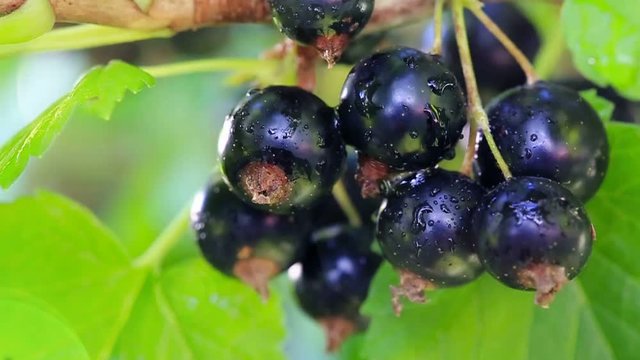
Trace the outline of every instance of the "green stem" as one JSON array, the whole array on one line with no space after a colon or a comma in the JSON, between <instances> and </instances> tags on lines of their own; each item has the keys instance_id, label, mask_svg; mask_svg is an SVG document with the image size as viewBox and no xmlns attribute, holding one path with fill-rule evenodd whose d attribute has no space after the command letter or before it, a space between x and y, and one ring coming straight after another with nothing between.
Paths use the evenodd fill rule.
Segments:
<instances>
[{"instance_id":1,"label":"green stem","mask_svg":"<svg viewBox=\"0 0 640 360\"><path fill-rule=\"evenodd\" d=\"M174 32L168 29L152 31L145 31L125 29L94 25L78 25L69 27L53 30L31 41L24 43L8 45L0 45L0 57L4 57L38 52L68 50L74 50L91 48L121 43L125 43L155 38L167 38L172 36Z\"/></svg>"},{"instance_id":2,"label":"green stem","mask_svg":"<svg viewBox=\"0 0 640 360\"><path fill-rule=\"evenodd\" d=\"M475 159L476 148L477 144L478 126L478 121L470 121L469 126L469 133L468 137L467 150L464 156L463 162L461 166L460 172L465 175L471 177L473 176L473 163Z\"/></svg>"},{"instance_id":3,"label":"green stem","mask_svg":"<svg viewBox=\"0 0 640 360\"><path fill-rule=\"evenodd\" d=\"M452 8L456 40L458 45L463 72L467 89L468 105L468 116L471 123L471 128L479 128L481 129L495 159L505 178L510 179L512 175L494 140L489 128L489 123L487 115L483 108L473 67L464 15L465 0L452 0ZM470 134L470 142L465 155L465 159L472 159L475 157L476 145L476 139ZM461 171L470 173L470 163L464 165L469 169L463 167Z\"/></svg>"},{"instance_id":4,"label":"green stem","mask_svg":"<svg viewBox=\"0 0 640 360\"><path fill-rule=\"evenodd\" d=\"M270 73L274 73L280 64L278 60L254 59L222 58L209 59L188 61L170 64L166 64L154 66L143 67L144 70L155 77L166 77L196 73L222 71L244 71L252 73L259 73L263 74Z\"/></svg>"},{"instance_id":5,"label":"green stem","mask_svg":"<svg viewBox=\"0 0 640 360\"><path fill-rule=\"evenodd\" d=\"M178 214L162 232L145 252L137 258L133 262L135 268L156 268L160 265L167 254L176 244L188 230L190 225L190 207L187 207Z\"/></svg>"},{"instance_id":6,"label":"green stem","mask_svg":"<svg viewBox=\"0 0 640 360\"><path fill-rule=\"evenodd\" d=\"M354 205L349 196L345 185L343 180L339 180L334 186L332 192L335 199L348 219L350 225L354 227L358 227L362 226L362 220L359 214L357 209Z\"/></svg>"},{"instance_id":7,"label":"green stem","mask_svg":"<svg viewBox=\"0 0 640 360\"><path fill-rule=\"evenodd\" d=\"M442 28L443 28L442 24L443 12L444 4L445 0L435 0L434 17L434 39L432 48L431 53L436 54L440 54L442 50Z\"/></svg>"}]
</instances>

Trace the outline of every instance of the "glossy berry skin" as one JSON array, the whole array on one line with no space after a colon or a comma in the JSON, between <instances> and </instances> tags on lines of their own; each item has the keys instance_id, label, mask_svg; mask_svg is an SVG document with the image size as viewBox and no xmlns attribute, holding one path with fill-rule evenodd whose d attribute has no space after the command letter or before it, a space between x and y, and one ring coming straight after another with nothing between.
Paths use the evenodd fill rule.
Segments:
<instances>
[{"instance_id":1,"label":"glossy berry skin","mask_svg":"<svg viewBox=\"0 0 640 360\"><path fill-rule=\"evenodd\" d=\"M333 50L334 45L341 47L339 53L329 54L333 57L338 57L350 39L360 32L370 19L374 6L374 0L269 0L274 21L281 31L290 38L307 45L313 46L322 52Z\"/></svg>"},{"instance_id":2,"label":"glossy berry skin","mask_svg":"<svg viewBox=\"0 0 640 360\"><path fill-rule=\"evenodd\" d=\"M379 217L376 236L386 259L397 269L411 272L439 287L458 285L473 281L483 270L475 250L475 234L472 230L472 214L484 194L483 189L470 179L460 174L440 169L432 169L417 172L399 182L395 187L395 191L383 203Z\"/></svg>"},{"instance_id":3,"label":"glossy berry skin","mask_svg":"<svg viewBox=\"0 0 640 360\"><path fill-rule=\"evenodd\" d=\"M520 177L504 182L486 195L478 208L474 218L475 233L478 239L478 253L484 266L491 275L506 285L517 289L534 290L530 287L523 285L520 278L521 271L532 265L540 264L562 266L568 279L574 278L584 266L591 252L594 237L590 221L580 201L569 191L556 182L545 178L529 177Z\"/></svg>"},{"instance_id":4,"label":"glossy berry skin","mask_svg":"<svg viewBox=\"0 0 640 360\"><path fill-rule=\"evenodd\" d=\"M337 129L334 113L322 100L310 93L295 87L274 86L250 92L246 97L227 118L220 135L219 146L220 161L224 179L242 200L264 210L280 213L286 213L296 209L309 207L328 194L342 173L346 156L345 146ZM246 185L248 180L247 170L257 165L275 168L278 175L283 175L283 181L275 184L273 190L280 193L271 197L253 193L251 187ZM263 178L256 177L253 186L264 186L266 182Z\"/></svg>"},{"instance_id":5,"label":"glossy berry skin","mask_svg":"<svg viewBox=\"0 0 640 360\"><path fill-rule=\"evenodd\" d=\"M352 69L344 84L338 109L339 125L346 142L365 154L388 165L397 170L414 170L433 166L449 152L460 138L462 129L466 121L465 112L465 102L462 91L454 76L437 57L425 54L415 49L401 47L376 54L363 60Z\"/></svg>"},{"instance_id":6,"label":"glossy berry skin","mask_svg":"<svg viewBox=\"0 0 640 360\"><path fill-rule=\"evenodd\" d=\"M539 82L533 85L517 87L502 94L487 106L491 132L501 153L514 176L535 176L548 178L557 181L574 193L584 203L595 194L603 181L608 167L609 157L609 145L604 127L598 115L588 103L574 90L547 82ZM484 139L479 145L477 163L481 183L489 188L496 185L496 164Z\"/></svg>"},{"instance_id":7,"label":"glossy berry skin","mask_svg":"<svg viewBox=\"0 0 640 360\"><path fill-rule=\"evenodd\" d=\"M359 316L359 308L366 298L371 281L383 259L369 250L368 232L350 228L346 226L334 226L315 232L308 248L301 262L302 268L302 274L295 284L295 292L302 309L312 317L317 318L340 316L354 320Z\"/></svg>"},{"instance_id":8,"label":"glossy berry skin","mask_svg":"<svg viewBox=\"0 0 640 360\"><path fill-rule=\"evenodd\" d=\"M486 28L479 20L468 11L465 11L465 21L467 26L470 50L478 85L483 92L488 91L498 93L518 85L524 84L526 80L525 74L514 59L499 41ZM506 2L502 3L488 3L483 6L485 12L506 34L530 60L534 59L540 47L541 41L536 29L526 16L513 4ZM463 83L463 76L454 29L452 25L445 30L443 37L443 47L442 51L443 59L454 71L459 80Z\"/></svg>"},{"instance_id":9,"label":"glossy berry skin","mask_svg":"<svg viewBox=\"0 0 640 360\"><path fill-rule=\"evenodd\" d=\"M300 255L306 242L305 236L309 227L308 221L305 216L283 215L273 214L256 209L239 200L222 181L209 186L197 195L194 201L191 212L191 222L196 234L199 247L203 255L213 267L230 276L234 276L234 266L238 260L253 258L265 259L274 262L280 270L286 270Z\"/></svg>"}]
</instances>

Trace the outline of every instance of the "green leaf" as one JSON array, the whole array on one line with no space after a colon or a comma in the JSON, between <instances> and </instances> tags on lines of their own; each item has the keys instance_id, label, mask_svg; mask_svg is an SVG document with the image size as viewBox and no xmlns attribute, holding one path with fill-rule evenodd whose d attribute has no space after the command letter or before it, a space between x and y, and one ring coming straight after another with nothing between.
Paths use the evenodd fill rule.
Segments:
<instances>
[{"instance_id":1,"label":"green leaf","mask_svg":"<svg viewBox=\"0 0 640 360\"><path fill-rule=\"evenodd\" d=\"M430 293L431 302L424 305L408 304L400 318L395 317L390 306L389 285L398 283L398 277L388 265L384 266L375 278L364 311L373 318L363 349L364 357L368 359L445 359L476 358L485 359L633 359L637 357L637 346L640 342L640 307L636 304L640 296L640 264L637 260L640 248L637 236L640 231L640 224L635 215L640 207L640 182L634 172L640 164L640 127L618 123L610 123L607 127L611 144L611 164L606 180L596 197L588 204L588 211L599 235L593 253L586 268L578 278L561 291L548 311L533 306L533 293L509 289L486 275L471 284L458 288L438 290Z\"/></svg>"},{"instance_id":2,"label":"green leaf","mask_svg":"<svg viewBox=\"0 0 640 360\"><path fill-rule=\"evenodd\" d=\"M606 123L612 120L612 117L615 109L615 105L610 101L604 98L599 96L596 89L591 89L589 90L581 91L580 94L596 111L603 122Z\"/></svg>"},{"instance_id":3,"label":"green leaf","mask_svg":"<svg viewBox=\"0 0 640 360\"><path fill-rule=\"evenodd\" d=\"M582 74L600 86L610 85L629 98L640 99L640 19L637 15L638 3L633 0L568 0L564 2L562 14L563 30L575 64Z\"/></svg>"},{"instance_id":4,"label":"green leaf","mask_svg":"<svg viewBox=\"0 0 640 360\"><path fill-rule=\"evenodd\" d=\"M115 354L117 358L130 359L146 358L153 359L202 359L214 357L218 359L283 359L281 346L284 339L283 317L278 298L273 296L267 303L263 303L254 291L236 280L227 277L215 271L201 259L182 262L165 269L158 279L147 284L133 311L131 319L122 333Z\"/></svg>"},{"instance_id":5,"label":"green leaf","mask_svg":"<svg viewBox=\"0 0 640 360\"><path fill-rule=\"evenodd\" d=\"M15 292L7 291L0 291L0 314L2 314L2 321L0 321L0 359L40 359L44 358L55 360L86 360L90 358L84 346L77 335L63 318L51 311L49 307L43 304L39 300L28 297L22 294L16 296Z\"/></svg>"},{"instance_id":6,"label":"green leaf","mask_svg":"<svg viewBox=\"0 0 640 360\"><path fill-rule=\"evenodd\" d=\"M149 74L137 67L121 61L112 61L104 67L98 67L88 73L75 88L73 92L77 92L81 95L75 101L86 106L97 116L108 121L116 104L122 100L127 91L135 94L155 84L155 79Z\"/></svg>"},{"instance_id":7,"label":"green leaf","mask_svg":"<svg viewBox=\"0 0 640 360\"><path fill-rule=\"evenodd\" d=\"M0 217L3 221L0 233L0 287L17 289L33 294L47 302L65 317L81 338L92 359L104 359L109 355L117 334L123 325L143 278L144 273L131 269L130 260L112 234L84 208L62 197L45 192L19 200L14 203L0 205Z\"/></svg>"},{"instance_id":8,"label":"green leaf","mask_svg":"<svg viewBox=\"0 0 640 360\"><path fill-rule=\"evenodd\" d=\"M0 218L4 219L0 232L0 275L0 287L32 294L46 302L67 321L79 336L92 359L103 359L115 357L123 359L186 359L214 358L219 359L283 359L281 346L284 339L283 316L278 297L274 295L268 303L262 303L258 295L250 288L215 271L201 259L183 261L164 268L136 267L113 235L87 210L69 200L50 193L41 192L32 197L23 198L11 204L0 204Z\"/></svg>"},{"instance_id":9,"label":"green leaf","mask_svg":"<svg viewBox=\"0 0 640 360\"><path fill-rule=\"evenodd\" d=\"M636 170L640 164L640 126L620 123L610 123L607 127L610 139L611 153L610 167L603 185L594 199L588 204L587 208L597 232L596 249L582 278L585 295L589 300L602 332L607 338L611 349L617 357L623 359L637 357L637 348L634 344L640 343L640 308L636 302L640 297L640 263L636 258L640 251L640 243L637 237L640 232L640 223L637 216L640 205L640 183Z\"/></svg>"},{"instance_id":10,"label":"green leaf","mask_svg":"<svg viewBox=\"0 0 640 360\"><path fill-rule=\"evenodd\" d=\"M0 187L7 188L15 181L25 168L30 156L41 156L47 149L69 119L74 108L80 104L85 104L93 113L104 119L108 119L116 103L122 99L127 90L136 93L154 84L154 78L138 68L120 61L114 61L103 67L97 67L87 73L74 88L71 92L56 102L31 123L21 130L0 149Z\"/></svg>"}]
</instances>

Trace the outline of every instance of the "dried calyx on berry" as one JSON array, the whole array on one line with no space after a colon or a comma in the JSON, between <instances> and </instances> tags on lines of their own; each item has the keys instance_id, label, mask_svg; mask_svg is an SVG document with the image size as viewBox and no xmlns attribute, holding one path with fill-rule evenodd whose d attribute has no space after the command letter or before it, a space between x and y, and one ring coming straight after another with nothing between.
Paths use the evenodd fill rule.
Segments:
<instances>
[{"instance_id":1,"label":"dried calyx on berry","mask_svg":"<svg viewBox=\"0 0 640 360\"><path fill-rule=\"evenodd\" d=\"M357 211L359 216L362 221L362 227L372 231L375 225L375 219L382 200L379 198L363 198L361 195L361 188L356 179L356 173L358 169L358 164L356 155L353 151L349 151L347 158L347 165L346 170L341 179L345 186L349 199ZM349 222L345 212L340 210L340 206L333 195L328 195L310 210L311 220L314 228L322 228L338 224L345 224Z\"/></svg>"},{"instance_id":2,"label":"dried calyx on berry","mask_svg":"<svg viewBox=\"0 0 640 360\"><path fill-rule=\"evenodd\" d=\"M461 285L472 281L482 273L482 266L476 252L476 237L472 229L473 212L484 194L482 188L468 177L457 173L440 169L431 169L416 172L397 182L392 191L383 203L379 216L376 236L385 258L401 273L401 286L393 288L393 306L398 315L403 307L399 299L404 296L415 302L425 302L424 290Z\"/></svg>"},{"instance_id":3,"label":"dried calyx on berry","mask_svg":"<svg viewBox=\"0 0 640 360\"><path fill-rule=\"evenodd\" d=\"M483 264L491 275L507 286L518 289L536 291L536 303L544 307L549 305L558 291L581 271L590 255L595 237L595 232L581 203L571 192L552 180L535 177L520 177L511 179L501 184L484 197L474 216L474 227L478 242L478 253Z\"/></svg>"},{"instance_id":4,"label":"dried calyx on berry","mask_svg":"<svg viewBox=\"0 0 640 360\"><path fill-rule=\"evenodd\" d=\"M319 230L315 232L301 261L301 274L295 281L295 292L302 309L322 325L327 337L327 350L331 352L337 350L346 338L363 327L366 323L359 313L359 309L367 296L371 281L383 259L369 250L371 233L363 229L356 229L343 225L338 225Z\"/></svg>"},{"instance_id":5,"label":"dried calyx on berry","mask_svg":"<svg viewBox=\"0 0 640 360\"><path fill-rule=\"evenodd\" d=\"M196 233L199 247L203 255L212 266L225 274L238 278L251 286L266 300L268 294L267 282L273 277L286 269L299 258L305 244L305 234L309 228L307 217L302 215L277 215L256 209L244 203L233 194L222 181L208 186L196 196L192 206L191 215L192 226Z\"/></svg>"},{"instance_id":6,"label":"dried calyx on berry","mask_svg":"<svg viewBox=\"0 0 640 360\"><path fill-rule=\"evenodd\" d=\"M244 201L258 208L279 213L287 213L295 209L308 208L331 192L332 187L341 176L346 156L345 146L337 129L334 112L318 97L297 87L273 86L264 89L251 91L227 118L220 135L219 146L220 161L224 179L233 191Z\"/></svg>"},{"instance_id":7,"label":"dried calyx on berry","mask_svg":"<svg viewBox=\"0 0 640 360\"><path fill-rule=\"evenodd\" d=\"M363 29L370 19L374 6L374 0L269 0L274 21L281 31L290 38L317 49L331 67L341 56L351 39Z\"/></svg>"}]
</instances>

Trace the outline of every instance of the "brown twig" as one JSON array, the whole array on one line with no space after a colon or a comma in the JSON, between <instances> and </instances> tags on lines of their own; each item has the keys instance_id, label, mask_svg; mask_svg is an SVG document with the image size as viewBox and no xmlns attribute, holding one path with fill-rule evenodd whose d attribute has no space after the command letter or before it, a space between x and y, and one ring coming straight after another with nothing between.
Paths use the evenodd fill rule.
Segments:
<instances>
[{"instance_id":1,"label":"brown twig","mask_svg":"<svg viewBox=\"0 0 640 360\"><path fill-rule=\"evenodd\" d=\"M178 31L228 23L250 23L271 22L271 16L266 0L154 0L147 12L139 8L133 0L50 0L58 22L89 23L126 28L153 30L168 28ZM379 0L367 30L372 30L406 23L414 20L423 19L433 11L434 0L402 0L399 5L397 0Z\"/></svg>"},{"instance_id":2,"label":"brown twig","mask_svg":"<svg viewBox=\"0 0 640 360\"><path fill-rule=\"evenodd\" d=\"M216 24L239 22L265 22L270 20L270 14L266 0L154 0L147 12L140 9L133 0L74 0L50 0L58 22L90 23L124 28L154 30L165 28L170 28L174 30L186 30Z\"/></svg>"}]
</instances>

